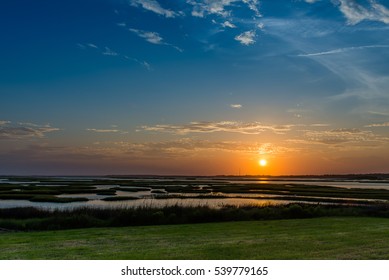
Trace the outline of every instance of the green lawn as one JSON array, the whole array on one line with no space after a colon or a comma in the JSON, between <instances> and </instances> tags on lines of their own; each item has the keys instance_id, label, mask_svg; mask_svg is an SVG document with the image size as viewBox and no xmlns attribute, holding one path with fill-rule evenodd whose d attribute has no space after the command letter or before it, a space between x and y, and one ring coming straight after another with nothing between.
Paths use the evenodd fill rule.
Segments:
<instances>
[{"instance_id":1,"label":"green lawn","mask_svg":"<svg viewBox=\"0 0 389 280\"><path fill-rule=\"evenodd\" d=\"M237 222L156 226L131 227L121 228L98 228L73 230L15 233L0 233L0 259L179 259L389 259L389 219L377 218L336 217L332 218Z\"/></svg>"}]
</instances>

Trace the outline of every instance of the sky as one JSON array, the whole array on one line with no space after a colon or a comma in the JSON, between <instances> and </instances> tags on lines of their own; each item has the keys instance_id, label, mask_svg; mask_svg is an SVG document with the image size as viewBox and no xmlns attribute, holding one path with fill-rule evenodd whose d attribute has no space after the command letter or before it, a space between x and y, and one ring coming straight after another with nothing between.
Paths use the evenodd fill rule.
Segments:
<instances>
[{"instance_id":1,"label":"sky","mask_svg":"<svg viewBox=\"0 0 389 280\"><path fill-rule=\"evenodd\" d=\"M389 1L384 0L73 0L5 0L0 2L0 175L92 175L125 174L189 175L282 175L372 173L389 173ZM260 159L268 161L264 167L258 164Z\"/></svg>"}]
</instances>

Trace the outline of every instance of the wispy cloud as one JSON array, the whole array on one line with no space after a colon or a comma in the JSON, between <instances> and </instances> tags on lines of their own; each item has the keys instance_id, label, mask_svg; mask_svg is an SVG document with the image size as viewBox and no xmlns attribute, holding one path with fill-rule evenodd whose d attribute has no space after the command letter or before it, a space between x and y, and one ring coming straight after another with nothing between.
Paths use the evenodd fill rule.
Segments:
<instances>
[{"instance_id":1,"label":"wispy cloud","mask_svg":"<svg viewBox=\"0 0 389 280\"><path fill-rule=\"evenodd\" d=\"M118 129L116 125L112 125L110 129L101 129L91 128L87 128L86 131L89 131L97 133L113 133L128 134L128 132Z\"/></svg>"},{"instance_id":2,"label":"wispy cloud","mask_svg":"<svg viewBox=\"0 0 389 280\"><path fill-rule=\"evenodd\" d=\"M131 28L128 30L136 34L140 37L144 39L148 42L154 44L166 44L163 42L163 38L156 32L152 32L144 31L136 29Z\"/></svg>"},{"instance_id":3,"label":"wispy cloud","mask_svg":"<svg viewBox=\"0 0 389 280\"><path fill-rule=\"evenodd\" d=\"M89 128L85 130L99 133L116 133L120 131L116 129L92 129L94 128L91 129Z\"/></svg>"},{"instance_id":4,"label":"wispy cloud","mask_svg":"<svg viewBox=\"0 0 389 280\"><path fill-rule=\"evenodd\" d=\"M235 153L253 155L263 154L272 155L285 153L294 151L297 149L266 143L262 143L234 141L214 141L199 139L185 138L175 140L167 141L134 143L136 142L115 142L97 143L95 146L96 153L105 154L112 154L119 157L144 158L173 158L179 156L194 156L212 152L218 152Z\"/></svg>"},{"instance_id":5,"label":"wispy cloud","mask_svg":"<svg viewBox=\"0 0 389 280\"><path fill-rule=\"evenodd\" d=\"M184 51L180 48L166 42L164 40L160 35L159 33L155 32L151 32L137 29L131 28L129 30L137 35L141 38L145 39L147 42L158 45L163 45L170 46L177 50L177 51L181 52Z\"/></svg>"},{"instance_id":6,"label":"wispy cloud","mask_svg":"<svg viewBox=\"0 0 389 280\"><path fill-rule=\"evenodd\" d=\"M128 60L133 61L137 63L147 70L150 71L154 70L153 69L152 67L148 62L144 61L134 58L130 57L125 55L124 58Z\"/></svg>"},{"instance_id":7,"label":"wispy cloud","mask_svg":"<svg viewBox=\"0 0 389 280\"><path fill-rule=\"evenodd\" d=\"M143 68L144 66L147 70L151 71L152 69L151 65L147 62L145 61L139 63L141 63L142 66L143 64Z\"/></svg>"},{"instance_id":8,"label":"wispy cloud","mask_svg":"<svg viewBox=\"0 0 389 280\"><path fill-rule=\"evenodd\" d=\"M365 20L376 21L382 22L389 25L389 10L384 6L380 4L374 0L368 0L369 6L365 7L354 0L338 0L339 6L340 11L343 13L347 20L348 24L353 25Z\"/></svg>"},{"instance_id":9,"label":"wispy cloud","mask_svg":"<svg viewBox=\"0 0 389 280\"><path fill-rule=\"evenodd\" d=\"M365 127L372 127L370 128L375 127L389 127L389 122L384 122L386 123L379 123L366 125Z\"/></svg>"},{"instance_id":10,"label":"wispy cloud","mask_svg":"<svg viewBox=\"0 0 389 280\"><path fill-rule=\"evenodd\" d=\"M85 44L78 43L77 45L82 49L85 50L89 48L90 50L94 50L102 55L107 56L117 57L123 59L133 61L137 63L149 71L153 70L151 66L148 62L144 61L131 57L130 56L121 54L115 51L108 47L100 48L100 47L96 45L91 43Z\"/></svg>"},{"instance_id":11,"label":"wispy cloud","mask_svg":"<svg viewBox=\"0 0 389 280\"><path fill-rule=\"evenodd\" d=\"M373 102L386 96L387 88L389 81L386 74L381 70L375 67L380 55L379 48L383 50L387 50L387 45L378 43L373 45L368 45L333 49L331 48L324 51L318 51L312 52L312 49L317 49L317 40L311 40L318 37L315 34L318 30L326 32L327 27L329 31L328 40L323 41L323 45L329 46L339 44L339 36L344 33L334 34L332 30L340 30L342 25L332 22L305 20L305 18L296 20L274 19L265 21L267 28L267 32L285 41L291 51L300 50L301 57L311 58L316 63L328 71L328 73L338 78L343 84L344 88L327 95L328 104L351 98L356 98ZM347 27L345 32L355 32L355 27ZM308 34L306 38L302 34ZM372 52L377 49L377 53Z\"/></svg>"},{"instance_id":12,"label":"wispy cloud","mask_svg":"<svg viewBox=\"0 0 389 280\"><path fill-rule=\"evenodd\" d=\"M0 139L18 139L39 138L43 138L48 133L57 131L61 130L59 128L55 128L48 125L39 125L31 123L17 123L17 124L7 121L0 121Z\"/></svg>"},{"instance_id":13,"label":"wispy cloud","mask_svg":"<svg viewBox=\"0 0 389 280\"><path fill-rule=\"evenodd\" d=\"M100 48L96 45L92 43L83 44L79 43L78 42L77 46L83 49L91 48L95 49L99 49Z\"/></svg>"},{"instance_id":14,"label":"wispy cloud","mask_svg":"<svg viewBox=\"0 0 389 280\"><path fill-rule=\"evenodd\" d=\"M105 47L104 51L102 53L103 55L110 56L118 56L120 55L116 52L107 47Z\"/></svg>"},{"instance_id":15,"label":"wispy cloud","mask_svg":"<svg viewBox=\"0 0 389 280\"><path fill-rule=\"evenodd\" d=\"M137 7L141 7L144 9L155 13L166 17L167 18L173 18L179 15L179 13L177 13L168 9L163 8L156 0L131 0L131 5Z\"/></svg>"},{"instance_id":16,"label":"wispy cloud","mask_svg":"<svg viewBox=\"0 0 389 280\"><path fill-rule=\"evenodd\" d=\"M367 112L367 113L372 115L381 116L389 116L389 113L385 112L370 111Z\"/></svg>"},{"instance_id":17,"label":"wispy cloud","mask_svg":"<svg viewBox=\"0 0 389 280\"><path fill-rule=\"evenodd\" d=\"M89 43L88 42L87 46L93 48L98 49L98 48L95 44Z\"/></svg>"},{"instance_id":18,"label":"wispy cloud","mask_svg":"<svg viewBox=\"0 0 389 280\"><path fill-rule=\"evenodd\" d=\"M256 42L255 39L256 35L255 30L250 30L252 31L247 31L240 34L235 37L235 40L239 41L240 43L247 46L255 43Z\"/></svg>"},{"instance_id":19,"label":"wispy cloud","mask_svg":"<svg viewBox=\"0 0 389 280\"><path fill-rule=\"evenodd\" d=\"M276 145L272 143L265 143L257 146L255 150L255 153L261 155L276 155L288 153L293 152L295 152L299 150L298 148L293 148L277 145Z\"/></svg>"},{"instance_id":20,"label":"wispy cloud","mask_svg":"<svg viewBox=\"0 0 389 280\"><path fill-rule=\"evenodd\" d=\"M321 123L315 123L317 124L312 124L308 126L315 127L329 127L330 125L331 124Z\"/></svg>"},{"instance_id":21,"label":"wispy cloud","mask_svg":"<svg viewBox=\"0 0 389 280\"><path fill-rule=\"evenodd\" d=\"M141 129L145 131L161 132L178 134L199 133L228 132L246 134L260 134L266 131L271 131L275 133L282 134L290 130L294 125L265 125L259 122L252 122L248 123L231 121L224 121L222 122L192 122L188 124L180 125L171 125L173 124L161 125L163 124L152 126L142 126Z\"/></svg>"},{"instance_id":22,"label":"wispy cloud","mask_svg":"<svg viewBox=\"0 0 389 280\"><path fill-rule=\"evenodd\" d=\"M365 46L359 46L343 48L340 48L327 51L313 53L301 54L300 54L296 56L305 57L309 57L326 55L330 55L335 54L344 53L352 51L362 50L366 49L383 48L389 48L389 45L367 45Z\"/></svg>"},{"instance_id":23,"label":"wispy cloud","mask_svg":"<svg viewBox=\"0 0 389 280\"><path fill-rule=\"evenodd\" d=\"M357 129L346 129L338 129L323 131L306 131L305 134L306 139L311 142L315 142L323 144L334 145L352 142L360 143L367 142L387 141L387 138L380 137L376 135L370 131L365 131Z\"/></svg>"}]
</instances>

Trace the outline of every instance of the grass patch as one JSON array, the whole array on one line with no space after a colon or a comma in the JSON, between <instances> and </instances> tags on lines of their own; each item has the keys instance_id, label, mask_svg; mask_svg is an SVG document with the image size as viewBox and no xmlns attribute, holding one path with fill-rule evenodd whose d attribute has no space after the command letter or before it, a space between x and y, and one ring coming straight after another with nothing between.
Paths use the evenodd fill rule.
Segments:
<instances>
[{"instance_id":1,"label":"grass patch","mask_svg":"<svg viewBox=\"0 0 389 280\"><path fill-rule=\"evenodd\" d=\"M113 259L117 260L124 259L389 259L389 219L360 217L327 217L312 219L234 222L220 223L152 226L90 229L21 233L1 233L0 246L0 259L100 259L104 260Z\"/></svg>"}]
</instances>

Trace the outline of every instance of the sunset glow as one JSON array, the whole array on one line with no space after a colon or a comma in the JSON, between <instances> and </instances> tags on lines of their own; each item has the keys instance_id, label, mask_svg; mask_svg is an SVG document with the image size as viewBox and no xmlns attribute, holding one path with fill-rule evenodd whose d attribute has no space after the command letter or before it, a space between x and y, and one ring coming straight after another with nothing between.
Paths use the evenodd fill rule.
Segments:
<instances>
[{"instance_id":1,"label":"sunset glow","mask_svg":"<svg viewBox=\"0 0 389 280\"><path fill-rule=\"evenodd\" d=\"M249 175L263 174L274 175L359 173L389 173L389 4L385 1L284 1L244 0L224 1L163 1L159 0L101 1L3 1L0 5L0 16L4 30L0 47L0 174L27 175L94 175L117 174L206 175L236 174Z\"/></svg>"}]
</instances>

